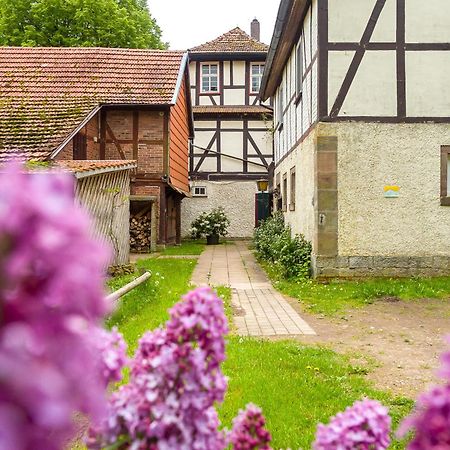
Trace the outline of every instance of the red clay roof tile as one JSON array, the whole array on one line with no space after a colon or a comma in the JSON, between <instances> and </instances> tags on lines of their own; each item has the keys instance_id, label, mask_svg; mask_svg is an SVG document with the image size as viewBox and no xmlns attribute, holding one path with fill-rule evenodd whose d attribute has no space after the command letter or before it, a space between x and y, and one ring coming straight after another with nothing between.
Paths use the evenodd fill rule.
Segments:
<instances>
[{"instance_id":1,"label":"red clay roof tile","mask_svg":"<svg viewBox=\"0 0 450 450\"><path fill-rule=\"evenodd\" d=\"M100 104L137 104L150 105L169 104L174 94L184 52L148 50L93 48L36 48L0 47L0 160L9 159L14 154L24 158L41 160L48 158L53 150L70 135L88 114Z\"/></svg>"},{"instance_id":2,"label":"red clay roof tile","mask_svg":"<svg viewBox=\"0 0 450 450\"><path fill-rule=\"evenodd\" d=\"M188 50L192 53L204 53L223 52L227 53L232 52L245 52L243 53L268 52L269 46L254 39L238 27L237 27L211 41Z\"/></svg>"}]
</instances>

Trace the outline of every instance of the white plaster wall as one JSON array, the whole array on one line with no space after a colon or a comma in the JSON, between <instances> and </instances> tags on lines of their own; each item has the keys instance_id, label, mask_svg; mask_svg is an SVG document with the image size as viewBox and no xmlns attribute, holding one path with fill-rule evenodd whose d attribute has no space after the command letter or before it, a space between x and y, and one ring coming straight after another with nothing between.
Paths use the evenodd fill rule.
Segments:
<instances>
[{"instance_id":1,"label":"white plaster wall","mask_svg":"<svg viewBox=\"0 0 450 450\"><path fill-rule=\"evenodd\" d=\"M304 72L309 67L317 51L318 27L317 23L318 11L317 0L313 0L311 5L306 14L302 27L302 37L293 49L284 69L281 83L275 94L274 103L275 127L278 122L278 99L282 88L283 91L283 104L286 109L283 119L284 125L282 131L276 131L274 136L275 162L280 161L306 132L317 119L318 113L317 95L318 89L317 58L302 85L302 96L298 104L294 101L297 95L296 88L297 69L296 64L296 47L301 44L303 48L303 66Z\"/></svg>"},{"instance_id":2,"label":"white plaster wall","mask_svg":"<svg viewBox=\"0 0 450 450\"><path fill-rule=\"evenodd\" d=\"M221 182L201 181L197 181L195 185L207 187L208 197L197 197L182 200L182 217L181 221L182 231L182 236L188 236L190 225L203 211L209 211L214 208L221 206L225 209L227 215L231 222L228 236L240 238L245 237L251 237L253 233L255 218L255 195L257 192L256 182L252 181L227 181Z\"/></svg>"},{"instance_id":3,"label":"white plaster wall","mask_svg":"<svg viewBox=\"0 0 450 450\"><path fill-rule=\"evenodd\" d=\"M244 105L245 103L245 89L224 89L224 104L227 105Z\"/></svg>"},{"instance_id":4,"label":"white plaster wall","mask_svg":"<svg viewBox=\"0 0 450 450\"><path fill-rule=\"evenodd\" d=\"M369 256L373 255L396 256L417 256L450 255L450 207L440 206L440 146L450 144L450 127L446 124L416 124L340 123L336 124L320 124L320 134L338 137L338 161L339 255L344 256ZM400 189L400 198L384 198L384 185L398 185Z\"/></svg>"},{"instance_id":5,"label":"white plaster wall","mask_svg":"<svg viewBox=\"0 0 450 450\"><path fill-rule=\"evenodd\" d=\"M277 167L275 171L275 179L279 173L281 181L285 173L287 174L288 184L288 194L287 198L288 206L288 210L284 213L286 223L291 226L293 233L303 233L308 241L313 241L315 222L314 204L315 188L314 184L315 162L315 133L314 131L309 134L305 140L282 161ZM291 203L290 192L290 171L294 166L296 170L296 204L295 211L289 211L289 204Z\"/></svg>"},{"instance_id":6,"label":"white plaster wall","mask_svg":"<svg viewBox=\"0 0 450 450\"><path fill-rule=\"evenodd\" d=\"M406 42L411 43L446 43L450 42L450 30L449 26L450 20L450 10L448 0L408 0L405 5L406 7Z\"/></svg>"},{"instance_id":7,"label":"white plaster wall","mask_svg":"<svg viewBox=\"0 0 450 450\"><path fill-rule=\"evenodd\" d=\"M406 53L406 72L407 112L408 116L424 117L448 117L450 114L450 93L448 75L450 72L450 52L446 51L441 51L415 52L411 51ZM450 37L447 37L447 41L450 42Z\"/></svg>"}]
</instances>

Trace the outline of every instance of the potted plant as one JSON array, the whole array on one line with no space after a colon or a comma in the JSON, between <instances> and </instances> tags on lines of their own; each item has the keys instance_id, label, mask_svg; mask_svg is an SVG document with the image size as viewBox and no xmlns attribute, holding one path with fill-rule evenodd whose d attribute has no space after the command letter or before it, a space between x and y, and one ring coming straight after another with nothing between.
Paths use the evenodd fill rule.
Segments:
<instances>
[{"instance_id":1,"label":"potted plant","mask_svg":"<svg viewBox=\"0 0 450 450\"><path fill-rule=\"evenodd\" d=\"M207 245L217 245L219 242L219 237L227 235L227 229L230 223L230 221L226 215L224 210L221 206L208 212L201 213L199 217L192 222L190 232L193 239L197 239L205 236L207 240Z\"/></svg>"}]
</instances>

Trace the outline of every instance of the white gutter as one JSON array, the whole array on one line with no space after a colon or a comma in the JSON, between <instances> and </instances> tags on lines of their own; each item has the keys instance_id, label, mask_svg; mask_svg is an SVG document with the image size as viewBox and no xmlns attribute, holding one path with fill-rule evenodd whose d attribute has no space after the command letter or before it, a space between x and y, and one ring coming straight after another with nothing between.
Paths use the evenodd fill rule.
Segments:
<instances>
[{"instance_id":1,"label":"white gutter","mask_svg":"<svg viewBox=\"0 0 450 450\"><path fill-rule=\"evenodd\" d=\"M173 97L170 104L175 105L181 88L184 75L184 74L188 60L188 54L187 52L183 54L183 57L180 66L180 71L179 71L176 85Z\"/></svg>"}]
</instances>

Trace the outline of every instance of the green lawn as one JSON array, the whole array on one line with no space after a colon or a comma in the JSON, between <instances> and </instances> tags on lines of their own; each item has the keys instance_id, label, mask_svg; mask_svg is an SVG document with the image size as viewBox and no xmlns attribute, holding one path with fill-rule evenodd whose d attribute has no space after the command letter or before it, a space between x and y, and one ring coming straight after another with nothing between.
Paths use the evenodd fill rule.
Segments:
<instances>
[{"instance_id":1,"label":"green lawn","mask_svg":"<svg viewBox=\"0 0 450 450\"><path fill-rule=\"evenodd\" d=\"M185 240L187 241L182 241L181 245L174 246L170 246L161 252L161 255L168 255L166 256L175 255L200 255L204 249L205 245L206 245L206 241L202 240Z\"/></svg>"},{"instance_id":2,"label":"green lawn","mask_svg":"<svg viewBox=\"0 0 450 450\"><path fill-rule=\"evenodd\" d=\"M229 378L229 387L224 404L219 409L224 426L230 427L232 419L246 403L252 402L262 407L274 439L273 448L309 448L319 421L327 421L329 417L364 396L380 399L386 405L390 407L395 423L411 409L411 401L406 399L395 399L388 394L373 389L358 369L351 367L347 359L331 351L316 347L307 347L294 342L275 342L229 336L227 348L227 360L224 366L224 372ZM108 322L109 327L116 324L133 350L137 342L142 333L163 323L168 318L167 311L189 288L189 280L195 264L195 260L159 260L151 259L138 262L138 267L152 270L153 278L123 298L118 309ZM229 299L231 295L230 289L221 287L217 290L224 300L227 316L232 317ZM110 280L111 287L116 288L129 281L131 276ZM392 448L403 448L399 443Z\"/></svg>"},{"instance_id":3,"label":"green lawn","mask_svg":"<svg viewBox=\"0 0 450 450\"><path fill-rule=\"evenodd\" d=\"M402 300L410 300L426 298L445 299L450 299L450 277L424 278L400 278L396 279L386 278L379 278L353 281L333 280L328 283L322 283L311 280L284 280L279 278L274 270L267 264L263 264L275 287L286 295L300 300L311 312L329 315L339 314L350 308L358 308L375 302L379 299L385 297L396 297Z\"/></svg>"}]
</instances>

